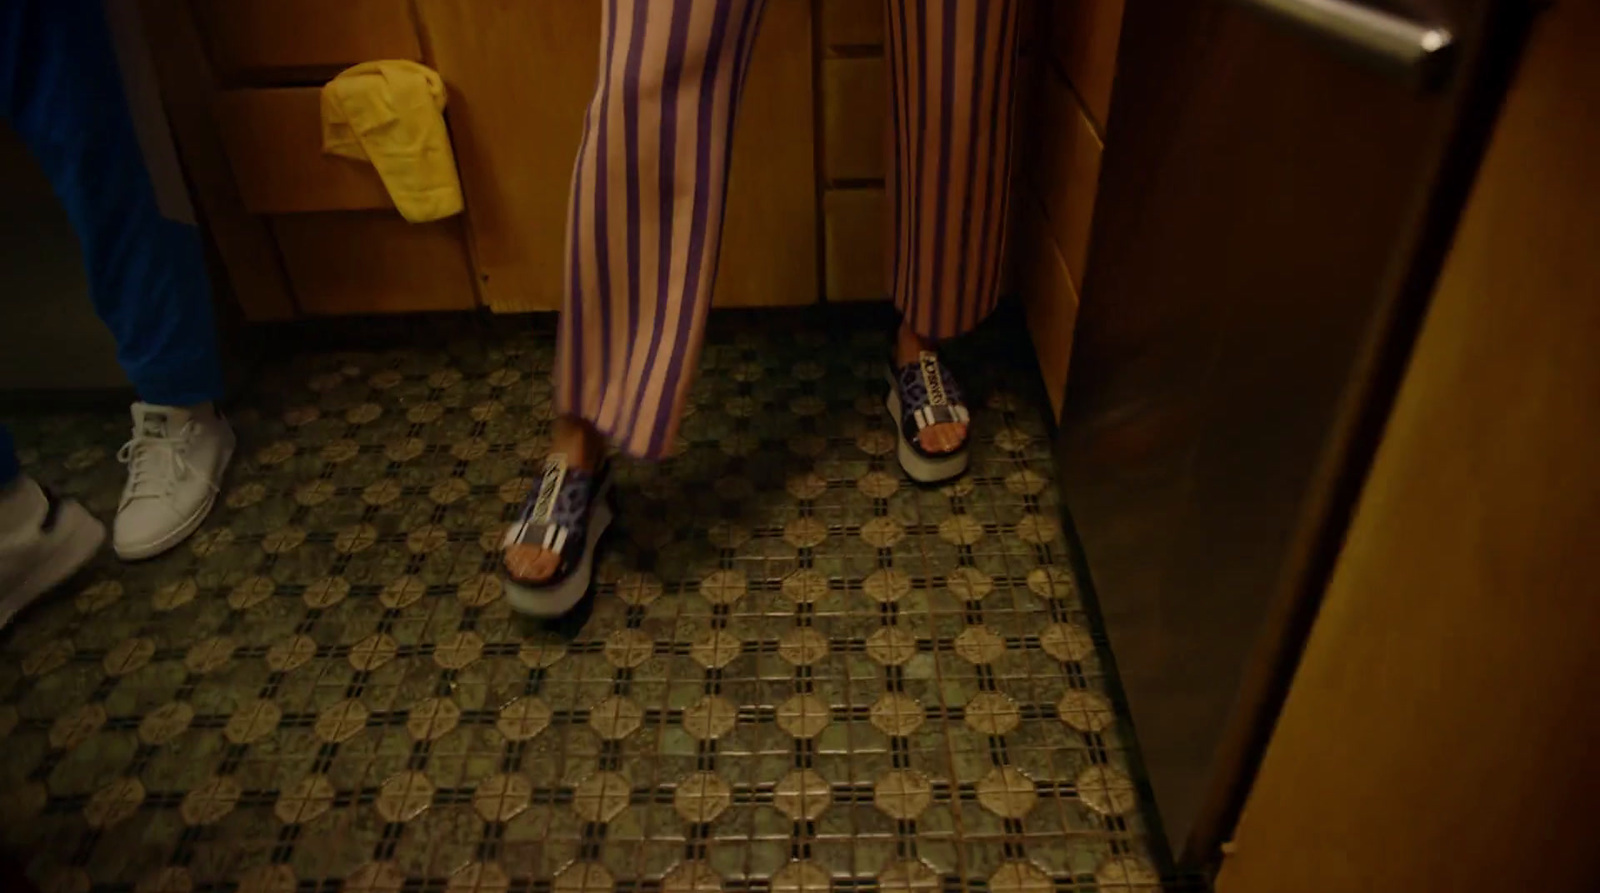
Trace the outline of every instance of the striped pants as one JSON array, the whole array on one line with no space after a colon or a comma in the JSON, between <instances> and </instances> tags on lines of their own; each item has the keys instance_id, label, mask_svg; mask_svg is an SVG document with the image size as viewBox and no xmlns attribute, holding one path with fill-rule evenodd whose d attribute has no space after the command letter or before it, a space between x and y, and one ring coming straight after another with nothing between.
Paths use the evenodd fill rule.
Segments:
<instances>
[{"instance_id":1,"label":"striped pants","mask_svg":"<svg viewBox=\"0 0 1600 893\"><path fill-rule=\"evenodd\" d=\"M559 327L555 390L559 413L585 418L626 454L655 459L670 449L700 348L717 265L734 120L765 0L605 0L598 85L588 109L572 182L567 248L566 297ZM890 83L891 296L911 329L929 339L943 339L969 331L996 304L1006 227L1017 16L1016 0L885 0Z\"/></svg>"}]
</instances>

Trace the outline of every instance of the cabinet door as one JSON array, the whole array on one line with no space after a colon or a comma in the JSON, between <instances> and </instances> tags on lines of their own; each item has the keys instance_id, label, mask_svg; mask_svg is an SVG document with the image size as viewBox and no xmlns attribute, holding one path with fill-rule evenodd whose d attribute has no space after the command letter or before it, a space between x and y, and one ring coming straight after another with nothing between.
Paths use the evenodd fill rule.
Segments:
<instances>
[{"instance_id":1,"label":"cabinet door","mask_svg":"<svg viewBox=\"0 0 1600 893\"><path fill-rule=\"evenodd\" d=\"M570 178L585 107L593 92L597 65L601 6L597 1L537 2L419 0L417 7L430 57L450 87L449 117L467 199L470 234L484 299L496 311L548 310L560 307ZM718 305L787 305L812 303L817 299L810 0L770 0L758 39L737 125L723 250L715 300Z\"/></svg>"}]
</instances>

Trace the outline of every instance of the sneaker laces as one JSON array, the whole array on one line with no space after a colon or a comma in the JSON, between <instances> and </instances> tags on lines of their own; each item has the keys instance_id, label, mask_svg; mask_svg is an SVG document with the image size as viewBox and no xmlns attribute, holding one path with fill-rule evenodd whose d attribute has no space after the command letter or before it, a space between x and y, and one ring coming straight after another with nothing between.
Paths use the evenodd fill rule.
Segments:
<instances>
[{"instance_id":1,"label":"sneaker laces","mask_svg":"<svg viewBox=\"0 0 1600 893\"><path fill-rule=\"evenodd\" d=\"M146 418L144 422L118 451L117 460L128 468L128 477L119 508L124 508L133 501L144 498L163 498L172 494L178 481L186 479L194 469L185 455L195 429L194 420L186 421L175 435L169 434L165 419ZM217 488L214 482L207 482L214 492Z\"/></svg>"}]
</instances>

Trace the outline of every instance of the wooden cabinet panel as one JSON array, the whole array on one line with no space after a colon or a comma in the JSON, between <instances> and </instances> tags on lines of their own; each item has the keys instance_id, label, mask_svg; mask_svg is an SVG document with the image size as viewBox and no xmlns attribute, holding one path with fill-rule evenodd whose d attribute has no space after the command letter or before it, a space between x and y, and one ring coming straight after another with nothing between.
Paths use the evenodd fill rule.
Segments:
<instances>
[{"instance_id":1,"label":"wooden cabinet panel","mask_svg":"<svg viewBox=\"0 0 1600 893\"><path fill-rule=\"evenodd\" d=\"M1046 5L1049 11L1049 35L1052 54L1081 97L1099 132L1103 133L1109 110L1120 34L1124 0L1054 0Z\"/></svg>"},{"instance_id":2,"label":"wooden cabinet panel","mask_svg":"<svg viewBox=\"0 0 1600 893\"><path fill-rule=\"evenodd\" d=\"M362 213L291 214L270 219L296 300L304 313L314 315L366 314L471 309L476 300L459 217L423 224L410 224L394 213Z\"/></svg>"},{"instance_id":3,"label":"wooden cabinet panel","mask_svg":"<svg viewBox=\"0 0 1600 893\"><path fill-rule=\"evenodd\" d=\"M216 68L227 77L251 77L275 70L282 74L321 72L325 73L360 62L384 59L421 60L421 48L407 0L196 0L196 14L209 39Z\"/></svg>"},{"instance_id":4,"label":"wooden cabinet panel","mask_svg":"<svg viewBox=\"0 0 1600 893\"><path fill-rule=\"evenodd\" d=\"M819 296L813 97L812 13L810 0L769 0L753 53L746 89L736 126L722 254L715 301L718 306L789 306L815 303Z\"/></svg>"},{"instance_id":5,"label":"wooden cabinet panel","mask_svg":"<svg viewBox=\"0 0 1600 893\"><path fill-rule=\"evenodd\" d=\"M830 190L824 197L826 298L831 301L879 300L887 296L885 207L887 198L883 189Z\"/></svg>"},{"instance_id":6,"label":"wooden cabinet panel","mask_svg":"<svg viewBox=\"0 0 1600 893\"><path fill-rule=\"evenodd\" d=\"M222 92L215 105L219 131L246 209L259 215L315 211L389 209L394 207L378 174L370 164L322 153L319 88L245 89Z\"/></svg>"},{"instance_id":7,"label":"wooden cabinet panel","mask_svg":"<svg viewBox=\"0 0 1600 893\"><path fill-rule=\"evenodd\" d=\"M885 60L880 57L870 58L835 58L824 61L822 68L822 89L824 144L824 174L829 180L880 179L885 176L885 134L887 99Z\"/></svg>"},{"instance_id":8,"label":"wooden cabinet panel","mask_svg":"<svg viewBox=\"0 0 1600 893\"><path fill-rule=\"evenodd\" d=\"M432 61L450 87L449 119L467 201L471 242L485 302L497 312L559 309L563 287L563 258L571 173L586 105L593 92L598 56L600 5L596 2L459 2L455 0L417 0ZM799 304L815 302L817 294L813 131L811 97L811 20L809 0L771 0L757 43L736 131L717 300L718 305Z\"/></svg>"},{"instance_id":9,"label":"wooden cabinet panel","mask_svg":"<svg viewBox=\"0 0 1600 893\"><path fill-rule=\"evenodd\" d=\"M199 29L183 0L141 0L142 31L148 44L175 142L194 196L205 217L206 230L227 273L228 285L244 316L251 321L292 319L296 312L270 232L263 221L245 210L215 124L215 106L218 93Z\"/></svg>"},{"instance_id":10,"label":"wooden cabinet panel","mask_svg":"<svg viewBox=\"0 0 1600 893\"><path fill-rule=\"evenodd\" d=\"M561 307L563 258L570 181L585 109L595 87L601 7L598 2L460 2L456 0L416 0L421 23L429 44L432 64L445 79L449 92L448 118L468 209L470 237L485 302L496 311L551 310Z\"/></svg>"},{"instance_id":11,"label":"wooden cabinet panel","mask_svg":"<svg viewBox=\"0 0 1600 893\"><path fill-rule=\"evenodd\" d=\"M1040 114L1035 119L1035 155L1030 164L1038 194L1043 202L1047 223L1070 273L1074 288L1081 290L1086 266L1090 232L1098 186L1102 149L1100 141L1071 92L1057 76L1046 69L1041 74L1037 104Z\"/></svg>"},{"instance_id":12,"label":"wooden cabinet panel","mask_svg":"<svg viewBox=\"0 0 1600 893\"><path fill-rule=\"evenodd\" d=\"M885 25L884 20L884 4L879 0L821 0L821 43L828 47L854 47L880 45L884 42Z\"/></svg>"},{"instance_id":13,"label":"wooden cabinet panel","mask_svg":"<svg viewBox=\"0 0 1600 893\"><path fill-rule=\"evenodd\" d=\"M1020 282L1028 326L1055 420L1060 421L1079 304L1078 293L1066 263L1051 237L1040 205L1033 197L1024 196L1018 201L1022 208L1016 219L1020 245L1013 256L1015 270Z\"/></svg>"}]
</instances>

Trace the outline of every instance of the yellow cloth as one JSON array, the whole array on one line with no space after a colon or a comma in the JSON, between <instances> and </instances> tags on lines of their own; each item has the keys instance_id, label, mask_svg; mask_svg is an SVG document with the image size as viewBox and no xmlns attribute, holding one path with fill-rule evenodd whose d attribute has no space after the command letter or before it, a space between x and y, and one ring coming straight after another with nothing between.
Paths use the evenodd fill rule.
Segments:
<instances>
[{"instance_id":1,"label":"yellow cloth","mask_svg":"<svg viewBox=\"0 0 1600 893\"><path fill-rule=\"evenodd\" d=\"M346 70L324 86L321 95L324 152L373 163L399 212L412 223L436 220L462 212L462 193L442 112L447 98L441 77L428 67L409 61L378 61L359 64Z\"/></svg>"}]
</instances>

